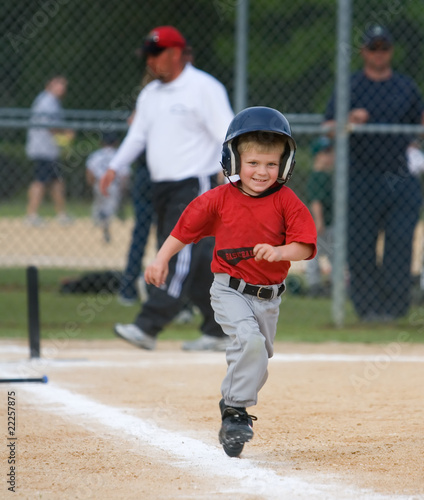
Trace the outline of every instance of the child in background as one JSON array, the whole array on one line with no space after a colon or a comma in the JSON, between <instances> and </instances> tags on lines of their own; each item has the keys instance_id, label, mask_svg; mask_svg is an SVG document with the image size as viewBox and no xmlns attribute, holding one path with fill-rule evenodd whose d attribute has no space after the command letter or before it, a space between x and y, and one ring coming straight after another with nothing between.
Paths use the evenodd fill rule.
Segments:
<instances>
[{"instance_id":1,"label":"child in background","mask_svg":"<svg viewBox=\"0 0 424 500\"><path fill-rule=\"evenodd\" d=\"M215 246L211 268L215 278L211 288L211 302L217 321L232 342L226 350L227 372L221 387L222 398L219 404L222 423L218 436L226 454L233 457L240 455L245 443L253 437L252 421L257 419L247 413L246 408L257 404L258 393L267 379L268 358L272 357L282 292L286 289L284 282L290 267L290 262L313 258L316 251L316 230L311 214L293 191L284 186L293 169L296 144L292 138L289 124L284 115L272 108L255 107L242 110L230 124L223 147L222 160L224 175L231 181L207 192L193 200L186 208L173 230L160 249L154 261L145 270L146 283L163 286L167 278L169 260L186 246L209 236L215 236ZM239 176L238 182L229 179L235 175Z\"/></svg>"},{"instance_id":2,"label":"child in background","mask_svg":"<svg viewBox=\"0 0 424 500\"><path fill-rule=\"evenodd\" d=\"M332 263L333 247L333 230L332 226L333 210L333 181L334 159L334 151L332 140L325 136L321 136L311 143L311 150L313 158L313 169L309 176L307 183L307 195L309 202L309 207L315 222L318 236L318 250L317 255L314 260L309 260L306 265L306 279L308 287L308 295L314 297L326 295L330 295L330 288L323 283L321 266L319 260L321 257L326 256Z\"/></svg>"},{"instance_id":3,"label":"child in background","mask_svg":"<svg viewBox=\"0 0 424 500\"><path fill-rule=\"evenodd\" d=\"M116 133L111 132L103 134L102 147L89 155L86 161L86 178L87 182L93 189L93 197L92 216L94 223L102 228L105 242L109 243L111 239L110 232L110 224L112 217L116 215L123 196L127 188L130 172L130 165L118 172L115 180L111 185L108 196L105 196L101 193L99 185L102 177L107 170L111 160L117 151L118 137Z\"/></svg>"}]
</instances>

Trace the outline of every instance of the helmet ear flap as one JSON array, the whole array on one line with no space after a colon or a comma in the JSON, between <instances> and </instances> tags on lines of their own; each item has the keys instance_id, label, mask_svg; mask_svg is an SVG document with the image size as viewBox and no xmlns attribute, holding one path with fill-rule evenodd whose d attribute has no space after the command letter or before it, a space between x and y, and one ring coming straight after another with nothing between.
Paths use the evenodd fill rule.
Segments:
<instances>
[{"instance_id":1,"label":"helmet ear flap","mask_svg":"<svg viewBox=\"0 0 424 500\"><path fill-rule=\"evenodd\" d=\"M237 143L236 138L232 140L224 143L222 151L222 159L221 163L225 176L227 177L239 174L240 170L240 156L237 149Z\"/></svg>"},{"instance_id":2,"label":"helmet ear flap","mask_svg":"<svg viewBox=\"0 0 424 500\"><path fill-rule=\"evenodd\" d=\"M295 159L295 155L296 147L294 141L291 140L291 138L288 138L284 151L281 157L279 171L278 179L277 180L281 183L285 183L289 180L291 176L296 163Z\"/></svg>"}]
</instances>

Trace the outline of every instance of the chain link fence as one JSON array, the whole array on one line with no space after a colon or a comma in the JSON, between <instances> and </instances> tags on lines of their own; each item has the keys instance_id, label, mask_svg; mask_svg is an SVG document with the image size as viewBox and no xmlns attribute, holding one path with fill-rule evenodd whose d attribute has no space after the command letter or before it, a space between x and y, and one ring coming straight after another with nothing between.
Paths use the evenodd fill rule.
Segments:
<instances>
[{"instance_id":1,"label":"chain link fence","mask_svg":"<svg viewBox=\"0 0 424 500\"><path fill-rule=\"evenodd\" d=\"M92 218L93 192L86 179L87 157L99 148L105 132L116 132L118 141L125 136L128 119L140 90L144 64L138 52L143 38L155 25L175 25L186 37L193 49L195 65L216 77L226 86L233 107L261 105L277 108L288 117L298 146L296 170L289 184L309 206L314 196L325 196L325 224L332 227L336 211L331 193L334 157L334 140L329 142L323 138L322 124L336 81L338 2L328 0L293 2L286 0L193 0L177 1L161 0L139 3L126 0L98 2L59 0L6 0L0 5L2 42L0 52L0 267L23 267L34 265L41 267L91 271L122 270L125 266L135 217L130 192L133 180L105 234L104 226ZM68 90L62 101L64 112L54 124L58 131L74 131L60 136L61 159L66 187L67 212L73 220L59 220L48 192L39 211L44 223L35 226L26 219L29 187L33 178L33 167L25 152L31 105L52 75L64 75L68 81ZM395 42L393 65L396 70L413 78L420 93L424 93L423 41L424 13L420 0L396 1L356 0L348 13L351 28L350 42L342 48L350 59L350 72L362 69L361 46L366 28L375 23L387 26ZM397 130L349 130L350 144L360 150L363 173L385 152L401 137L420 146L419 131L405 128L417 118L404 115ZM321 242L322 250L314 268L304 263L293 266L292 274L302 278L293 281L292 291L318 296L329 295L331 288L331 263L337 248L330 233ZM417 281L422 269L422 224L414 219L415 237L410 262L407 247L400 250L402 262L391 263L408 275L408 265ZM370 238L368 248L377 245L377 263L383 258L384 230L387 214L369 204L368 213L379 212L380 218L360 235L359 248L369 231L378 235L377 242ZM406 185L408 165L396 149L399 168L391 167L393 189ZM318 189L310 179L314 169L330 175ZM154 236L152 232L146 258L154 252ZM393 112L386 120L380 114L379 123L395 123ZM391 287L384 292L389 295L396 282L392 280L384 285ZM350 273L346 267L345 285L350 286ZM416 173L419 180L420 169L418 156ZM371 280L385 280L381 275ZM392 106L401 105L400 98ZM366 288L356 292L366 294ZM350 231L348 239L356 236Z\"/></svg>"}]
</instances>

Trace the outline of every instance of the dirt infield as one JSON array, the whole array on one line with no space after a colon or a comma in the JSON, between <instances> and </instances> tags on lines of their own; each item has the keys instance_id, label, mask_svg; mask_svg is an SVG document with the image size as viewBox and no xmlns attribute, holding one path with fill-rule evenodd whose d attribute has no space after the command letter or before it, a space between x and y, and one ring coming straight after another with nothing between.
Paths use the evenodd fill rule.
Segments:
<instances>
[{"instance_id":1,"label":"dirt infield","mask_svg":"<svg viewBox=\"0 0 424 500\"><path fill-rule=\"evenodd\" d=\"M90 269L124 269L133 226L133 219L122 221L117 219L113 220L111 226L111 243L105 243L101 229L94 226L91 218L78 218L70 225L62 226L53 218L46 218L47 224L42 227L34 227L26 225L24 218L0 218L0 266L5 267L35 265L39 267L52 267ZM147 250L147 258L151 258L151 253L155 251L155 240L153 230Z\"/></svg>"},{"instance_id":2,"label":"dirt infield","mask_svg":"<svg viewBox=\"0 0 424 500\"><path fill-rule=\"evenodd\" d=\"M49 375L48 384L0 384L0 417L3 439L0 461L1 477L0 498L8 498L10 443L15 443L15 498L70 499L100 498L105 499L185 499L236 498L242 500L265 499L424 499L424 471L422 466L424 351L424 346L395 343L389 345L297 344L278 343L270 367L270 376L260 395L259 404L250 411L259 418L254 424L255 435L238 460L226 457L218 442L220 384L226 369L224 353L184 353L177 342L159 341L157 351L151 352L136 349L119 340L87 342L60 339L43 343L41 360L29 360L26 342L0 341L0 375L4 377ZM8 440L7 415L8 390L15 394L17 414L16 440Z\"/></svg>"}]
</instances>

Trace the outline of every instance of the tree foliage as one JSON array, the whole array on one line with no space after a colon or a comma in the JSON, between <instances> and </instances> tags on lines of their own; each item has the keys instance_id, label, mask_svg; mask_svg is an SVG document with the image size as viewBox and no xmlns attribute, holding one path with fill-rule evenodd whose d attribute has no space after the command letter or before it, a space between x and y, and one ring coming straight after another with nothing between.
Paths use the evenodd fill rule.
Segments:
<instances>
[{"instance_id":1,"label":"tree foliage","mask_svg":"<svg viewBox=\"0 0 424 500\"><path fill-rule=\"evenodd\" d=\"M156 25L173 24L183 32L194 49L196 66L214 75L225 84L232 99L234 88L235 37L236 14L239 4L237 0L159 0L144 2L125 0L81 0L77 2L69 0L3 0L0 6L0 23L2 38L0 53L0 106L28 107L50 74L65 73L71 82L65 107L80 109L107 109L130 108L137 92L137 85L141 76L143 63L135 54L145 34ZM334 83L335 74L337 3L333 0L305 0L299 3L288 0L249 0L248 71L248 105L271 105L290 113L322 113ZM397 69L410 74L423 87L424 79L422 64L424 13L421 2L417 0L402 1L356 0L353 4L352 43L352 68L360 66L359 43L366 24L381 23L389 26L396 40L395 64Z\"/></svg>"}]
</instances>

